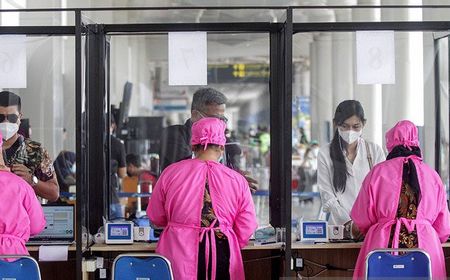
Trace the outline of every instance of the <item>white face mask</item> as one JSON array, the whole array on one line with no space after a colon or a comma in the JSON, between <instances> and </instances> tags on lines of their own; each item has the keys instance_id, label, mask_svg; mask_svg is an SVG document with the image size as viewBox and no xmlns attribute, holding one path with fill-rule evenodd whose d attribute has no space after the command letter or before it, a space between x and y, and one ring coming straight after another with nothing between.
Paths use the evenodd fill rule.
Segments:
<instances>
[{"instance_id":1,"label":"white face mask","mask_svg":"<svg viewBox=\"0 0 450 280\"><path fill-rule=\"evenodd\" d=\"M3 139L8 140L18 132L19 126L19 125L15 123L3 122L4 123L0 123L0 132L2 133Z\"/></svg>"},{"instance_id":2,"label":"white face mask","mask_svg":"<svg viewBox=\"0 0 450 280\"><path fill-rule=\"evenodd\" d=\"M71 173L74 173L75 175L76 171L76 163L73 163L70 169Z\"/></svg>"},{"instance_id":3,"label":"white face mask","mask_svg":"<svg viewBox=\"0 0 450 280\"><path fill-rule=\"evenodd\" d=\"M345 131L338 129L339 134L342 139L349 144L351 144L355 142L362 134L362 130L358 131L351 130Z\"/></svg>"},{"instance_id":4,"label":"white face mask","mask_svg":"<svg viewBox=\"0 0 450 280\"><path fill-rule=\"evenodd\" d=\"M319 148L314 148L312 151L312 152L315 158L316 157L317 159L319 152Z\"/></svg>"}]
</instances>

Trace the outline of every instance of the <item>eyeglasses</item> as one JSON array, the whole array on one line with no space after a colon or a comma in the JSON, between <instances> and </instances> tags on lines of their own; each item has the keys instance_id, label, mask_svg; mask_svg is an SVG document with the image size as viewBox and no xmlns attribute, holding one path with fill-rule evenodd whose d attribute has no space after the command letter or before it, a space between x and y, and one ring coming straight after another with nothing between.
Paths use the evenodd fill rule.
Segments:
<instances>
[{"instance_id":1,"label":"eyeglasses","mask_svg":"<svg viewBox=\"0 0 450 280\"><path fill-rule=\"evenodd\" d=\"M226 124L228 121L228 119L223 115L214 114L212 115L208 115L198 110L194 110L196 111L200 114L202 118L210 117L219 119L225 122Z\"/></svg>"},{"instance_id":2,"label":"eyeglasses","mask_svg":"<svg viewBox=\"0 0 450 280\"><path fill-rule=\"evenodd\" d=\"M18 121L19 117L18 115L14 114L0 114L0 123L4 122L5 120L5 118L8 122L12 123L16 123Z\"/></svg>"}]
</instances>

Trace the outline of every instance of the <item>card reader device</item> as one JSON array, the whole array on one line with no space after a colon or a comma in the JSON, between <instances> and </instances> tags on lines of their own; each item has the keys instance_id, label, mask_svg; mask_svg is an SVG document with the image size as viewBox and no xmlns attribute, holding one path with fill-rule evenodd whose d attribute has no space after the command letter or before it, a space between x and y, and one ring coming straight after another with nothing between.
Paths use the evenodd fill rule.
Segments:
<instances>
[{"instance_id":1,"label":"card reader device","mask_svg":"<svg viewBox=\"0 0 450 280\"><path fill-rule=\"evenodd\" d=\"M132 244L133 242L133 226L134 226L132 222L107 222L105 225L105 243L108 244Z\"/></svg>"},{"instance_id":2,"label":"card reader device","mask_svg":"<svg viewBox=\"0 0 450 280\"><path fill-rule=\"evenodd\" d=\"M326 221L307 221L301 220L300 223L300 238L302 242L306 241L319 242L328 242L328 222Z\"/></svg>"}]
</instances>

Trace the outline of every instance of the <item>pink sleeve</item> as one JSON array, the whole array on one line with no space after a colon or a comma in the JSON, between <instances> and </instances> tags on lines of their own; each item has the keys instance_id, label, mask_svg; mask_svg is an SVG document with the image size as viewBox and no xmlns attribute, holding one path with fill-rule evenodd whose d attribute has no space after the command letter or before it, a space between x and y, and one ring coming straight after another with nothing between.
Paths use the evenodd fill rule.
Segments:
<instances>
[{"instance_id":1,"label":"pink sleeve","mask_svg":"<svg viewBox=\"0 0 450 280\"><path fill-rule=\"evenodd\" d=\"M163 187L165 179L164 171L161 176L158 180L153 190L148 206L146 210L147 215L152 223L153 224L158 227L165 227L167 224L167 218L164 205L165 203L165 195L163 192Z\"/></svg>"},{"instance_id":2,"label":"pink sleeve","mask_svg":"<svg viewBox=\"0 0 450 280\"><path fill-rule=\"evenodd\" d=\"M447 196L445 192L445 188L442 183L439 178L439 194L437 208L438 206L439 211L435 220L432 226L436 231L441 243L444 243L448 238L450 234L450 217L448 208L447 203Z\"/></svg>"},{"instance_id":3,"label":"pink sleeve","mask_svg":"<svg viewBox=\"0 0 450 280\"><path fill-rule=\"evenodd\" d=\"M241 201L240 205L239 210L234 221L233 230L236 234L240 248L242 248L246 246L251 236L257 227L256 217L254 205L251 194L248 184L244 179L240 182L246 186L242 190Z\"/></svg>"},{"instance_id":4,"label":"pink sleeve","mask_svg":"<svg viewBox=\"0 0 450 280\"><path fill-rule=\"evenodd\" d=\"M25 189L23 204L28 214L30 221L30 234L31 236L35 235L39 233L45 228L46 222L42 207L39 202L33 189L29 185L25 183L21 183L21 189Z\"/></svg>"},{"instance_id":5,"label":"pink sleeve","mask_svg":"<svg viewBox=\"0 0 450 280\"><path fill-rule=\"evenodd\" d=\"M372 170L365 178L363 182L362 187L351 210L350 215L353 221L357 226L362 234L366 234L369 229L372 225L376 223L375 205L372 194L371 185L372 187L371 180L373 172Z\"/></svg>"}]
</instances>

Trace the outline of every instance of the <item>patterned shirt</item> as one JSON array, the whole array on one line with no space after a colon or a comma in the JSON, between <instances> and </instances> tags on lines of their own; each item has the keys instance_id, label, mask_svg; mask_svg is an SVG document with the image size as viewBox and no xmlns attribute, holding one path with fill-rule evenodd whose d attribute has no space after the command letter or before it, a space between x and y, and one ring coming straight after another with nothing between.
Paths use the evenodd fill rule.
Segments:
<instances>
[{"instance_id":1,"label":"patterned shirt","mask_svg":"<svg viewBox=\"0 0 450 280\"><path fill-rule=\"evenodd\" d=\"M10 167L13 164L22 164L29 168L36 177L40 180L45 182L53 178L54 170L53 164L48 152L44 149L40 143L33 141L29 139L24 139L23 136L19 136L19 137L16 141L10 148L6 149L4 154L5 164Z\"/></svg>"},{"instance_id":2,"label":"patterned shirt","mask_svg":"<svg viewBox=\"0 0 450 280\"><path fill-rule=\"evenodd\" d=\"M397 218L401 218L401 217L409 219L416 219L417 214L418 200L417 196L412 190L408 183L402 181L402 185L397 212ZM417 233L415 229L409 234L406 227L402 223L400 231L398 248L417 248L418 244ZM393 225L391 229L390 239L389 243L389 247L392 247L392 242L395 231L395 225Z\"/></svg>"},{"instance_id":3,"label":"patterned shirt","mask_svg":"<svg viewBox=\"0 0 450 280\"><path fill-rule=\"evenodd\" d=\"M216 227L220 226L219 225L219 221L218 221L213 209L211 197L209 191L209 186L207 181L205 185L205 190L203 198L203 206L201 214L201 226L204 227L208 227L212 224L214 220L217 220L215 226ZM215 234L217 238L222 239L227 239L225 235L219 230L215 230Z\"/></svg>"}]
</instances>

